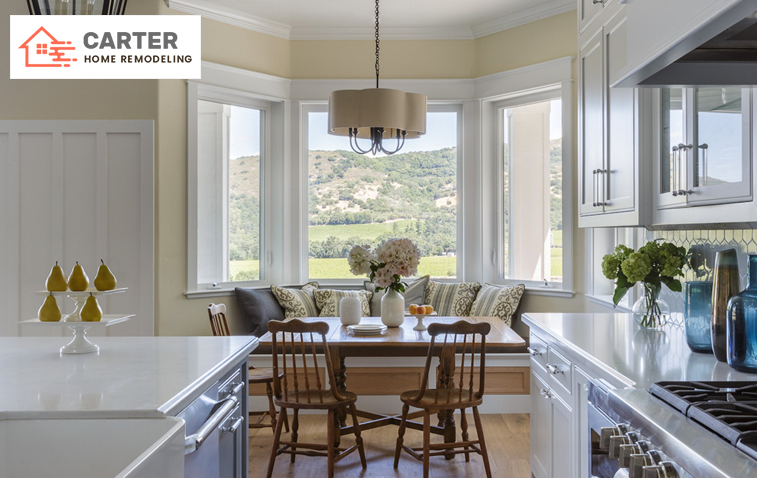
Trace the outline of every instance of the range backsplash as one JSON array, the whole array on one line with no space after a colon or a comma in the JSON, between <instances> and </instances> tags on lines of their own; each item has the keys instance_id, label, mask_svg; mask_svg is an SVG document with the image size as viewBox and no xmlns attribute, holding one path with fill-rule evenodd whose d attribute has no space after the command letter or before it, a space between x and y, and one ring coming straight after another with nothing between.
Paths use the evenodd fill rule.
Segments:
<instances>
[{"instance_id":1,"label":"range backsplash","mask_svg":"<svg viewBox=\"0 0 757 478\"><path fill-rule=\"evenodd\" d=\"M725 249L734 248L738 251L739 259L739 270L743 289L746 287L747 275L747 254L757 254L757 230L743 229L737 230L688 230L666 231L646 231L647 240L660 239L685 247L689 252L690 262L695 267L685 267L685 278L681 281L711 281L713 273L716 252ZM673 292L664 287L660 297L669 304L672 312L682 313L684 309L684 294Z\"/></svg>"}]
</instances>

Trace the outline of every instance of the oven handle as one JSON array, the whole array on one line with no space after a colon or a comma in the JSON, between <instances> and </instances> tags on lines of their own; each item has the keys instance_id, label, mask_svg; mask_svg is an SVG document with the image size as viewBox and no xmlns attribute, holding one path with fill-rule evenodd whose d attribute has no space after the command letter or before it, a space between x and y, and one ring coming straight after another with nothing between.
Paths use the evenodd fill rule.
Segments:
<instances>
[{"instance_id":1,"label":"oven handle","mask_svg":"<svg viewBox=\"0 0 757 478\"><path fill-rule=\"evenodd\" d=\"M185 437L185 455L195 452L204 442L229 416L233 412L237 406L239 401L236 396L232 396L218 403L222 404L198 430L195 434Z\"/></svg>"}]
</instances>

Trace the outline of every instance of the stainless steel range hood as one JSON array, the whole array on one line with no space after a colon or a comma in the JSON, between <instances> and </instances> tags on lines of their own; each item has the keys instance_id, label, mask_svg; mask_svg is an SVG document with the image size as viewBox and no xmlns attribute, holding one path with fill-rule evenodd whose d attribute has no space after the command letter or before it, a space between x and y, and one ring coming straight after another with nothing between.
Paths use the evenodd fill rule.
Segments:
<instances>
[{"instance_id":1,"label":"stainless steel range hood","mask_svg":"<svg viewBox=\"0 0 757 478\"><path fill-rule=\"evenodd\" d=\"M628 64L612 87L651 87L740 85L745 86L757 85L757 1L749 0L713 1L707 6L695 0L688 5L694 9L698 3L702 12L692 12L679 18L668 17L667 28L661 29L664 19L649 17L653 7L650 0L632 0L627 3L628 21ZM675 4L686 6L681 0L654 0L658 11L663 10L661 6Z\"/></svg>"}]
</instances>

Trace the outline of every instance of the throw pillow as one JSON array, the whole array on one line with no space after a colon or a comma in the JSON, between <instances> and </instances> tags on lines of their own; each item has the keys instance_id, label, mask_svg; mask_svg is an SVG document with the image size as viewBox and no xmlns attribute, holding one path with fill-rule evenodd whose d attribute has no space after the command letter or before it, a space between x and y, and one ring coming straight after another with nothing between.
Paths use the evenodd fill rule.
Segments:
<instances>
[{"instance_id":1,"label":"throw pillow","mask_svg":"<svg viewBox=\"0 0 757 478\"><path fill-rule=\"evenodd\" d=\"M318 309L315 303L313 291L319 288L318 282L311 282L306 284L300 289L285 288L273 285L271 286L271 290L284 312L286 318L293 318L314 317L318 316Z\"/></svg>"},{"instance_id":2,"label":"throw pillow","mask_svg":"<svg viewBox=\"0 0 757 478\"><path fill-rule=\"evenodd\" d=\"M405 309L407 310L410 304L416 304L420 305L423 301L426 287L430 279L430 275L426 275L411 282L405 287L405 292L402 294L405 300ZM371 311L370 316L381 317L381 300L387 292L383 290L378 292L375 291L375 284L366 280L364 284L366 290L373 293L373 297L370 305Z\"/></svg>"},{"instance_id":3,"label":"throw pillow","mask_svg":"<svg viewBox=\"0 0 757 478\"><path fill-rule=\"evenodd\" d=\"M476 282L468 283L443 283L430 280L425 290L424 304L431 305L439 316L469 316L475 298L481 288L481 284Z\"/></svg>"},{"instance_id":4,"label":"throw pillow","mask_svg":"<svg viewBox=\"0 0 757 478\"><path fill-rule=\"evenodd\" d=\"M342 290L318 289L313 291L316 305L320 310L319 317L335 317L339 316L339 305L342 298L347 297L359 297L361 304L361 316L365 317L370 316L370 303L373 293L365 290Z\"/></svg>"},{"instance_id":5,"label":"throw pillow","mask_svg":"<svg viewBox=\"0 0 757 478\"><path fill-rule=\"evenodd\" d=\"M250 327L250 333L256 337L260 337L268 331L267 326L268 322L272 320L284 320L285 316L283 311L276 298L270 289L252 289L236 288L235 290L237 299L240 304L249 323Z\"/></svg>"},{"instance_id":6,"label":"throw pillow","mask_svg":"<svg viewBox=\"0 0 757 478\"><path fill-rule=\"evenodd\" d=\"M497 286L486 284L479 292L473 304L470 314L472 316L481 316L498 317L502 319L507 326L511 326L513 316L518 306L520 300L525 290L525 285L521 284L514 286Z\"/></svg>"}]
</instances>

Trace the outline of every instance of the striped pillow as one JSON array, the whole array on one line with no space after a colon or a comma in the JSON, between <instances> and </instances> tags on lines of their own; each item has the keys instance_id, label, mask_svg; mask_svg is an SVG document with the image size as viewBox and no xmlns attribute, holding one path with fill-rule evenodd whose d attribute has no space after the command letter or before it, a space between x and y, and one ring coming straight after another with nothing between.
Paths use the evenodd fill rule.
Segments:
<instances>
[{"instance_id":1,"label":"striped pillow","mask_svg":"<svg viewBox=\"0 0 757 478\"><path fill-rule=\"evenodd\" d=\"M477 294L481 287L481 284L476 282L468 283L445 283L429 281L425 291L424 304L432 306L439 316L469 316L472 306Z\"/></svg>"},{"instance_id":2,"label":"striped pillow","mask_svg":"<svg viewBox=\"0 0 757 478\"><path fill-rule=\"evenodd\" d=\"M470 316L500 317L508 327L512 325L512 318L517 308L525 289L525 285L521 284L514 286L497 286L486 284L479 292L473 304Z\"/></svg>"},{"instance_id":3,"label":"striped pillow","mask_svg":"<svg viewBox=\"0 0 757 478\"><path fill-rule=\"evenodd\" d=\"M335 317L339 316L339 305L342 298L347 297L359 297L361 305L361 316L364 317L370 316L370 304L373 293L365 290L357 290L353 291L343 290L319 289L313 291L316 305L320 310L319 317Z\"/></svg>"},{"instance_id":4,"label":"striped pillow","mask_svg":"<svg viewBox=\"0 0 757 478\"><path fill-rule=\"evenodd\" d=\"M311 282L306 284L300 289L285 288L273 285L271 286L271 290L282 308L287 319L291 318L318 317L318 309L315 302L313 293L319 286L317 282Z\"/></svg>"}]
</instances>

